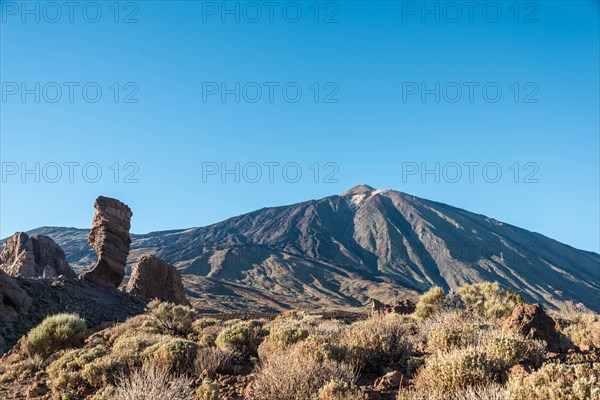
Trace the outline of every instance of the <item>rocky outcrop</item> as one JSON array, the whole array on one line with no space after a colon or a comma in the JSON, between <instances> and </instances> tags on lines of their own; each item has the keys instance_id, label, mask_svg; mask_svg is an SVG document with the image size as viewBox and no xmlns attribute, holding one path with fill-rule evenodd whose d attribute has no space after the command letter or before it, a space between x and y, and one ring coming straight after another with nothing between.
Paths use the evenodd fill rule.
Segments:
<instances>
[{"instance_id":1,"label":"rocky outcrop","mask_svg":"<svg viewBox=\"0 0 600 400\"><path fill-rule=\"evenodd\" d=\"M543 340L547 343L547 348L551 351L560 351L562 347L562 343L561 336L557 330L555 321L549 316L545 312L540 304L529 304L523 303L516 306L511 315L503 322L503 330L513 330L531 338Z\"/></svg>"},{"instance_id":2,"label":"rocky outcrop","mask_svg":"<svg viewBox=\"0 0 600 400\"><path fill-rule=\"evenodd\" d=\"M0 325L3 326L8 323L15 317L26 312L31 305L31 299L27 294L12 277L0 270Z\"/></svg>"},{"instance_id":3,"label":"rocky outcrop","mask_svg":"<svg viewBox=\"0 0 600 400\"><path fill-rule=\"evenodd\" d=\"M385 304L375 299L372 299L372 313L376 314L383 313L408 314L410 314L415 311L416 306L415 303L408 299L402 299L397 301L393 304Z\"/></svg>"},{"instance_id":4,"label":"rocky outcrop","mask_svg":"<svg viewBox=\"0 0 600 400\"><path fill-rule=\"evenodd\" d=\"M110 288L117 288L123 280L126 262L130 247L131 241L129 233L131 218L133 214L129 207L118 200L101 196L95 202L96 211L93 218L92 229L89 235L88 242L97 254L98 260L93 269L83 274L82 278Z\"/></svg>"},{"instance_id":5,"label":"rocky outcrop","mask_svg":"<svg viewBox=\"0 0 600 400\"><path fill-rule=\"evenodd\" d=\"M0 253L0 268L10 276L31 278L38 277L56 277L62 275L71 278L77 277L67 262L64 251L50 238L46 236L33 236L29 237L26 233L21 232L17 232L5 242Z\"/></svg>"},{"instance_id":6,"label":"rocky outcrop","mask_svg":"<svg viewBox=\"0 0 600 400\"><path fill-rule=\"evenodd\" d=\"M177 268L154 256L150 255L141 257L132 267L131 275L125 291L148 300L157 299L174 303L189 305L185 292L181 276Z\"/></svg>"}]
</instances>

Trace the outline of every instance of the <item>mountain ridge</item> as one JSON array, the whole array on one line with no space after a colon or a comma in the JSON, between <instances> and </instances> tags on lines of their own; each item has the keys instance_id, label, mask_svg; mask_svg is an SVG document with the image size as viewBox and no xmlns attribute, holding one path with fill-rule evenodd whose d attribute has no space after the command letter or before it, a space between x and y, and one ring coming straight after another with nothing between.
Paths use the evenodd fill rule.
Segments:
<instances>
[{"instance_id":1,"label":"mountain ridge","mask_svg":"<svg viewBox=\"0 0 600 400\"><path fill-rule=\"evenodd\" d=\"M599 312L598 295L600 288L600 255L563 244L544 235L455 207L392 190L378 190L366 185L357 185L344 193L284 206L267 207L207 226L131 235L133 242L128 264L147 254L155 254L178 267L184 278L188 292L194 304L216 309L225 307L269 309L281 307L358 307L371 298L391 300L400 296L412 298L435 284L449 290L464 284L487 280L498 281L505 286L521 292L531 301L541 302L553 308L570 308L577 302ZM48 235L60 244L74 268L82 270L93 264L94 254L86 243L88 230L42 227L27 233Z\"/></svg>"}]
</instances>

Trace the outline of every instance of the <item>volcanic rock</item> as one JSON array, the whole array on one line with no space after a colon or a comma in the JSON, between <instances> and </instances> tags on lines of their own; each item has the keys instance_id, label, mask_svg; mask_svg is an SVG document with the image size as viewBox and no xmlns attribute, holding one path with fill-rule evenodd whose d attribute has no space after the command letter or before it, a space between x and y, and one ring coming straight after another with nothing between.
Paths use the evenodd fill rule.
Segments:
<instances>
[{"instance_id":1,"label":"volcanic rock","mask_svg":"<svg viewBox=\"0 0 600 400\"><path fill-rule=\"evenodd\" d=\"M189 305L185 292L181 276L177 268L154 256L154 255L141 257L132 267L131 276L125 290L129 293L139 296L148 300L157 299L174 303Z\"/></svg>"},{"instance_id":2,"label":"volcanic rock","mask_svg":"<svg viewBox=\"0 0 600 400\"><path fill-rule=\"evenodd\" d=\"M397 301L393 304L385 304L375 299L372 299L372 313L376 314L383 313L408 314L410 314L415 311L416 306L414 302L408 299L402 299Z\"/></svg>"},{"instance_id":3,"label":"volcanic rock","mask_svg":"<svg viewBox=\"0 0 600 400\"><path fill-rule=\"evenodd\" d=\"M131 242L129 231L131 218L133 214L129 207L118 200L101 196L96 199L94 206L96 210L93 218L92 229L89 235L88 242L97 254L98 260L93 269L83 274L82 278L99 284L103 286L116 289L122 282Z\"/></svg>"},{"instance_id":4,"label":"volcanic rock","mask_svg":"<svg viewBox=\"0 0 600 400\"><path fill-rule=\"evenodd\" d=\"M37 277L55 277L61 275L71 278L77 277L67 262L64 251L50 237L44 236L33 236L29 237L26 233L21 232L17 232L5 242L0 253L0 269L4 270L9 276L30 278Z\"/></svg>"},{"instance_id":5,"label":"volcanic rock","mask_svg":"<svg viewBox=\"0 0 600 400\"><path fill-rule=\"evenodd\" d=\"M543 340L547 343L548 350L553 351L560 351L561 347L561 339L560 335L556 329L556 323L551 317L547 315L540 304L527 304L523 303L516 306L511 315L503 322L503 330L514 330L528 337Z\"/></svg>"},{"instance_id":6,"label":"volcanic rock","mask_svg":"<svg viewBox=\"0 0 600 400\"><path fill-rule=\"evenodd\" d=\"M31 299L27 294L12 277L0 270L0 325L4 325L11 321L16 316L25 313L31 305Z\"/></svg>"}]
</instances>

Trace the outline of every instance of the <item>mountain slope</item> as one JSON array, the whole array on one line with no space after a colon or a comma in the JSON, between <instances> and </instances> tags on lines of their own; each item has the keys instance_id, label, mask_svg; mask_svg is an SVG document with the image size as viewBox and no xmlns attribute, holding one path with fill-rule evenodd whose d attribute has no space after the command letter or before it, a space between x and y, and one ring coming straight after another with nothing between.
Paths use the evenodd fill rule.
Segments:
<instances>
[{"instance_id":1,"label":"mountain slope","mask_svg":"<svg viewBox=\"0 0 600 400\"><path fill-rule=\"evenodd\" d=\"M129 261L133 262L143 254L154 253L177 266L184 275L189 295L196 298L193 303L199 307L224 309L281 309L292 306L315 307L358 307L372 297L387 301L399 296L413 297L435 284L450 289L465 283L495 281L520 292L527 298L557 308L569 307L574 302L580 302L590 309L600 311L598 296L600 288L600 255L576 249L541 235L477 214L396 191L375 189L362 184L342 194L286 206L266 208L205 227L134 235ZM40 228L27 233L49 235L62 246L74 268L87 268L96 257L85 243L88 231L69 228Z\"/></svg>"}]
</instances>

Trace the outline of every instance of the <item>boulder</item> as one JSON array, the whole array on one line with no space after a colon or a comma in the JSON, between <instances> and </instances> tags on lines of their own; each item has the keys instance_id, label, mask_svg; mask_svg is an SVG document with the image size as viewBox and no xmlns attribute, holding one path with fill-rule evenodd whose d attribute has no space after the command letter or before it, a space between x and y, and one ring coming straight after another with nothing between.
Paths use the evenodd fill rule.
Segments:
<instances>
[{"instance_id":1,"label":"boulder","mask_svg":"<svg viewBox=\"0 0 600 400\"><path fill-rule=\"evenodd\" d=\"M82 278L96 283L106 287L116 289L122 282L124 276L126 263L129 252L131 241L129 231L131 218L133 214L129 207L118 200L101 196L96 199L94 206L96 210L93 218L92 229L89 235L88 242L98 255L98 260L95 266L89 271L82 274Z\"/></svg>"},{"instance_id":2,"label":"boulder","mask_svg":"<svg viewBox=\"0 0 600 400\"><path fill-rule=\"evenodd\" d=\"M189 305L185 292L181 276L177 268L152 255L141 257L132 267L131 276L125 290L130 293L148 300L157 299L174 303L179 304Z\"/></svg>"},{"instance_id":3,"label":"boulder","mask_svg":"<svg viewBox=\"0 0 600 400\"><path fill-rule=\"evenodd\" d=\"M556 329L556 323L551 317L547 315L540 304L529 304L523 303L516 306L512 313L504 322L502 328L505 330L513 330L531 338L543 340L547 343L548 350L553 351L560 351L562 342L560 334Z\"/></svg>"},{"instance_id":4,"label":"boulder","mask_svg":"<svg viewBox=\"0 0 600 400\"><path fill-rule=\"evenodd\" d=\"M0 253L0 268L10 276L30 278L39 277L54 277L62 275L71 278L77 277L67 262L64 251L50 237L44 236L29 236L23 232L17 232L5 242Z\"/></svg>"},{"instance_id":5,"label":"boulder","mask_svg":"<svg viewBox=\"0 0 600 400\"><path fill-rule=\"evenodd\" d=\"M0 270L0 325L4 326L11 321L15 317L28 311L32 301L29 295L19 285L12 277Z\"/></svg>"}]
</instances>

